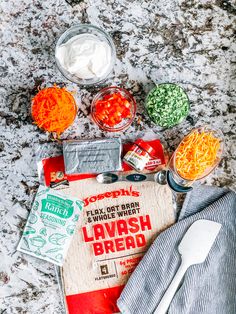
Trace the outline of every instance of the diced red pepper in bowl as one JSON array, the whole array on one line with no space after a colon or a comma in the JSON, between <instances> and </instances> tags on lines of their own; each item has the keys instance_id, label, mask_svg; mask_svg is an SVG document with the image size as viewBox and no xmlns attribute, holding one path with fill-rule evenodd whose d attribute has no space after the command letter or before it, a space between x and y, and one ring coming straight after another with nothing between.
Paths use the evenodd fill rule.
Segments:
<instances>
[{"instance_id":1,"label":"diced red pepper in bowl","mask_svg":"<svg viewBox=\"0 0 236 314\"><path fill-rule=\"evenodd\" d=\"M134 119L136 112L136 104L135 100L131 94L127 90L115 86L111 86L103 89L96 94L93 100L91 107L91 113L93 120L102 130L111 132L115 132L122 131L129 127Z\"/></svg>"},{"instance_id":2,"label":"diced red pepper in bowl","mask_svg":"<svg viewBox=\"0 0 236 314\"><path fill-rule=\"evenodd\" d=\"M95 104L95 113L98 120L103 123L108 125L109 126L114 126L118 124L124 119L129 118L131 115L131 105L128 100L119 93L115 93L110 95L105 95L102 100L98 100Z\"/></svg>"}]
</instances>

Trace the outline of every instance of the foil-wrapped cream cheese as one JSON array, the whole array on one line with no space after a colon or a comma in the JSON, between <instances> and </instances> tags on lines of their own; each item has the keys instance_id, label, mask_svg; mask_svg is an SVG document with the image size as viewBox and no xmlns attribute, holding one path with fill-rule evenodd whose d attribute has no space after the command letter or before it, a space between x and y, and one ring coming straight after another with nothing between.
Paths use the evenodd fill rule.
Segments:
<instances>
[{"instance_id":1,"label":"foil-wrapped cream cheese","mask_svg":"<svg viewBox=\"0 0 236 314\"><path fill-rule=\"evenodd\" d=\"M65 167L65 174L78 174L87 173L94 174L98 173L114 171L118 171L122 170L121 157L121 153L122 147L120 138L106 138L108 139L85 140L71 141L71 140L63 142L63 152Z\"/></svg>"}]
</instances>

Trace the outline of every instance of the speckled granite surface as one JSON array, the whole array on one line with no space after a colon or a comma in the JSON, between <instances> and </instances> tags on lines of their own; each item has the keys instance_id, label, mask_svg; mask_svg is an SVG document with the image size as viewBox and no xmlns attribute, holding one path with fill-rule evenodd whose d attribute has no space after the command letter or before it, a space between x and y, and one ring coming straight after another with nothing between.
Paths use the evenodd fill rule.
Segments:
<instances>
[{"instance_id":1,"label":"speckled granite surface","mask_svg":"<svg viewBox=\"0 0 236 314\"><path fill-rule=\"evenodd\" d=\"M226 142L225 157L220 166L208 179L208 183L235 189L236 155L235 147L236 143L235 127L236 115L236 87L235 74L236 70L235 17L236 9L234 1L215 0L211 1L184 0L176 1L142 1L110 0L71 1L55 0L40 1L20 0L2 0L0 4L1 31L0 44L0 118L1 128L0 137L1 201L0 214L0 314L25 313L36 314L63 313L55 278L53 266L17 252L16 247L26 220L34 194L38 186L38 182L34 152L38 145L48 141L48 136L32 125L29 113L31 97L39 85L46 86L54 83L61 84L65 83L67 87L76 90L80 108L76 122L64 135L65 138L74 137L84 138L102 136L101 132L91 123L88 116L91 97L96 89L79 90L60 75L54 63L54 50L56 38L70 26L79 22L88 22L104 28L112 35L117 47L117 60L114 76L107 82L124 86L132 91L138 103L138 112L134 125L122 134L122 138L131 138L151 130L161 137L169 150L174 149L182 137L192 128L206 123L222 129ZM144 113L143 106L145 95L156 82L177 82L187 90L191 103L191 113L187 120L180 125L171 129L163 130L153 125Z\"/></svg>"}]
</instances>

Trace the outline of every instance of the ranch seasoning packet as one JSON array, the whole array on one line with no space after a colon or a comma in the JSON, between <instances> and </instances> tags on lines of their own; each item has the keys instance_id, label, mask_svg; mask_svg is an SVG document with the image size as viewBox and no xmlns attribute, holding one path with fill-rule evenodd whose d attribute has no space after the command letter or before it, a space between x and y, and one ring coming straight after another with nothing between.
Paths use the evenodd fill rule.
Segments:
<instances>
[{"instance_id":1,"label":"ranch seasoning packet","mask_svg":"<svg viewBox=\"0 0 236 314\"><path fill-rule=\"evenodd\" d=\"M30 213L21 239L17 248L17 250L50 262L61 267L65 258L78 220L83 207L83 202L79 199L62 194L57 191L44 186L40 186L37 193Z\"/></svg>"}]
</instances>

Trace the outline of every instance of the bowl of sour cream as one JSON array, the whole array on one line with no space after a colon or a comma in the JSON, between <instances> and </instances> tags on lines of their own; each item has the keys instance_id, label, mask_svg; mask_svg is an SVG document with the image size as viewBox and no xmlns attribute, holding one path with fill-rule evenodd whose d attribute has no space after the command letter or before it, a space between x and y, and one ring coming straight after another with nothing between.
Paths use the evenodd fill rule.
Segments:
<instances>
[{"instance_id":1,"label":"bowl of sour cream","mask_svg":"<svg viewBox=\"0 0 236 314\"><path fill-rule=\"evenodd\" d=\"M89 85L98 84L104 82L112 72L116 59L116 53L115 46L111 37L106 32L99 28L90 24L79 24L70 28L61 35L56 44L55 55L57 65L61 73L69 80L80 85Z\"/></svg>"}]
</instances>

